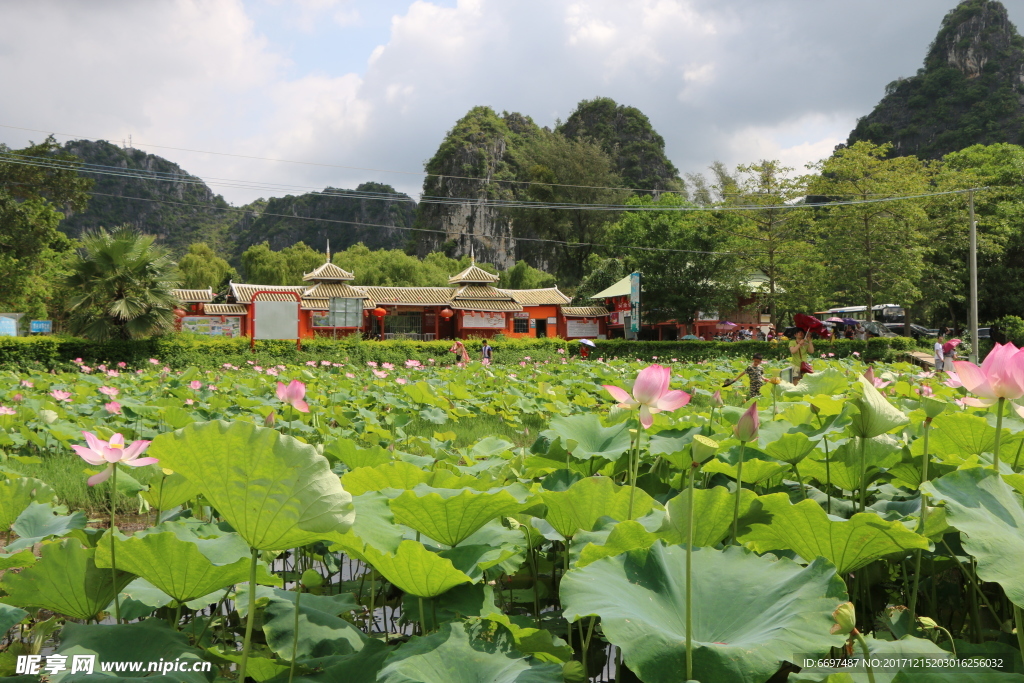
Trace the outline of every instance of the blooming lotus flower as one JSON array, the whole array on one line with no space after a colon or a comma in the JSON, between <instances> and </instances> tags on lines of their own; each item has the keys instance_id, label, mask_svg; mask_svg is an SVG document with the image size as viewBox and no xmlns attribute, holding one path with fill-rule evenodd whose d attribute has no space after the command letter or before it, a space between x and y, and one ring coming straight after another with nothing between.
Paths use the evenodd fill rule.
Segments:
<instances>
[{"instance_id":1,"label":"blooming lotus flower","mask_svg":"<svg viewBox=\"0 0 1024 683\"><path fill-rule=\"evenodd\" d=\"M279 375L279 371L275 368L268 368L265 373L269 376L277 376Z\"/></svg>"},{"instance_id":2,"label":"blooming lotus flower","mask_svg":"<svg viewBox=\"0 0 1024 683\"><path fill-rule=\"evenodd\" d=\"M49 393L53 398L59 402L65 402L70 401L71 393L66 391L60 390L54 390Z\"/></svg>"},{"instance_id":3,"label":"blooming lotus flower","mask_svg":"<svg viewBox=\"0 0 1024 683\"><path fill-rule=\"evenodd\" d=\"M386 362L382 363L381 367L385 369L393 369L394 365L390 363Z\"/></svg>"},{"instance_id":4,"label":"blooming lotus flower","mask_svg":"<svg viewBox=\"0 0 1024 683\"><path fill-rule=\"evenodd\" d=\"M864 373L864 377L877 389L881 389L887 387L891 382L881 380L880 378L876 378L872 367L869 367L867 371Z\"/></svg>"},{"instance_id":5,"label":"blooming lotus flower","mask_svg":"<svg viewBox=\"0 0 1024 683\"><path fill-rule=\"evenodd\" d=\"M197 390L201 389L202 385L202 382L198 380L193 380L189 385L192 390Z\"/></svg>"},{"instance_id":6,"label":"blooming lotus flower","mask_svg":"<svg viewBox=\"0 0 1024 683\"><path fill-rule=\"evenodd\" d=\"M388 377L388 373L383 371L384 370L374 370L373 369L372 374L378 378L383 379L387 377Z\"/></svg>"},{"instance_id":7,"label":"blooming lotus flower","mask_svg":"<svg viewBox=\"0 0 1024 683\"><path fill-rule=\"evenodd\" d=\"M16 411L12 408L0 405L0 415L15 415Z\"/></svg>"},{"instance_id":8,"label":"blooming lotus flower","mask_svg":"<svg viewBox=\"0 0 1024 683\"><path fill-rule=\"evenodd\" d=\"M292 380L287 386L280 382L277 383L276 395L280 401L290 405L297 410L305 413L309 413L309 405L304 401L305 389L305 384L297 380Z\"/></svg>"},{"instance_id":9,"label":"blooming lotus flower","mask_svg":"<svg viewBox=\"0 0 1024 683\"><path fill-rule=\"evenodd\" d=\"M641 426L648 429L653 423L653 415L659 412L676 410L687 404L691 397L688 393L678 390L669 390L671 372L670 368L659 365L651 365L640 372L634 383L632 396L620 387L612 385L602 385L618 403L619 407L631 409L639 406Z\"/></svg>"},{"instance_id":10,"label":"blooming lotus flower","mask_svg":"<svg viewBox=\"0 0 1024 683\"><path fill-rule=\"evenodd\" d=\"M396 382L401 385L403 385L407 384L407 380L404 378L398 377L400 378L396 378Z\"/></svg>"},{"instance_id":11,"label":"blooming lotus flower","mask_svg":"<svg viewBox=\"0 0 1024 683\"><path fill-rule=\"evenodd\" d=\"M149 359L149 363L155 365L159 365L160 363L159 359L151 358Z\"/></svg>"},{"instance_id":12,"label":"blooming lotus flower","mask_svg":"<svg viewBox=\"0 0 1024 683\"><path fill-rule=\"evenodd\" d=\"M347 372L345 374L346 378L353 379L355 378L355 375L353 373Z\"/></svg>"},{"instance_id":13,"label":"blooming lotus flower","mask_svg":"<svg viewBox=\"0 0 1024 683\"><path fill-rule=\"evenodd\" d=\"M126 448L123 435L119 433L114 434L109 442L101 440L91 432L83 431L88 446L72 445L72 447L79 456L88 463L95 466L106 464L108 466L103 471L90 477L87 482L89 486L94 486L109 478L118 462L133 467L138 467L157 463L158 459L150 457L141 458L137 457L148 448L150 441L144 440L137 440Z\"/></svg>"},{"instance_id":14,"label":"blooming lotus flower","mask_svg":"<svg viewBox=\"0 0 1024 683\"><path fill-rule=\"evenodd\" d=\"M217 391L217 386L212 384L211 384L206 388L210 391L213 392Z\"/></svg>"},{"instance_id":15,"label":"blooming lotus flower","mask_svg":"<svg viewBox=\"0 0 1024 683\"><path fill-rule=\"evenodd\" d=\"M749 442L757 439L759 430L759 416L757 410L756 400L745 413L742 414L734 428L734 435L742 442Z\"/></svg>"},{"instance_id":16,"label":"blooming lotus flower","mask_svg":"<svg viewBox=\"0 0 1024 683\"><path fill-rule=\"evenodd\" d=\"M117 363L117 366L122 369L127 367L127 363L123 361Z\"/></svg>"},{"instance_id":17,"label":"blooming lotus flower","mask_svg":"<svg viewBox=\"0 0 1024 683\"><path fill-rule=\"evenodd\" d=\"M17 393L13 396L12 400L16 402L20 402L24 400L23 394Z\"/></svg>"},{"instance_id":18,"label":"blooming lotus flower","mask_svg":"<svg viewBox=\"0 0 1024 683\"><path fill-rule=\"evenodd\" d=\"M931 397L934 393L931 387L927 385L922 385L919 389L919 394L923 397Z\"/></svg>"},{"instance_id":19,"label":"blooming lotus flower","mask_svg":"<svg viewBox=\"0 0 1024 683\"><path fill-rule=\"evenodd\" d=\"M114 397L119 394L119 389L115 387L102 386L97 390L101 393L107 396Z\"/></svg>"},{"instance_id":20,"label":"blooming lotus flower","mask_svg":"<svg viewBox=\"0 0 1024 683\"><path fill-rule=\"evenodd\" d=\"M20 385L27 388L32 388L34 387L34 383L28 380L21 380Z\"/></svg>"},{"instance_id":21,"label":"blooming lotus flower","mask_svg":"<svg viewBox=\"0 0 1024 683\"><path fill-rule=\"evenodd\" d=\"M320 363L321 366L330 366L332 365L331 361L325 360L321 360Z\"/></svg>"},{"instance_id":22,"label":"blooming lotus flower","mask_svg":"<svg viewBox=\"0 0 1024 683\"><path fill-rule=\"evenodd\" d=\"M1024 349L1019 349L1011 343L1003 344L997 343L991 352L987 355L980 368L973 363L966 361L952 361L959 380L969 392L980 398L967 397L963 400L968 406L981 407L993 405L1000 399L1017 399L1024 396Z\"/></svg>"},{"instance_id":23,"label":"blooming lotus flower","mask_svg":"<svg viewBox=\"0 0 1024 683\"><path fill-rule=\"evenodd\" d=\"M952 388L959 388L963 386L956 372L946 372L948 379L943 382L946 386Z\"/></svg>"},{"instance_id":24,"label":"blooming lotus flower","mask_svg":"<svg viewBox=\"0 0 1024 683\"><path fill-rule=\"evenodd\" d=\"M111 402L104 404L104 409L109 413L118 415L122 414L122 409L120 404L115 401L111 401Z\"/></svg>"}]
</instances>

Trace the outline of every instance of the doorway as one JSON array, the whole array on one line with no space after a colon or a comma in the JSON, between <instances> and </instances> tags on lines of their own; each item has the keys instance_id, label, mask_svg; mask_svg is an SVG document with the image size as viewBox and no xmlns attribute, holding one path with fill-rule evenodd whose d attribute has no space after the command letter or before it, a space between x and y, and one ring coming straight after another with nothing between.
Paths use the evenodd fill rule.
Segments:
<instances>
[{"instance_id":1,"label":"doorway","mask_svg":"<svg viewBox=\"0 0 1024 683\"><path fill-rule=\"evenodd\" d=\"M543 318L538 318L540 319L536 319L536 338L547 338L547 320Z\"/></svg>"}]
</instances>

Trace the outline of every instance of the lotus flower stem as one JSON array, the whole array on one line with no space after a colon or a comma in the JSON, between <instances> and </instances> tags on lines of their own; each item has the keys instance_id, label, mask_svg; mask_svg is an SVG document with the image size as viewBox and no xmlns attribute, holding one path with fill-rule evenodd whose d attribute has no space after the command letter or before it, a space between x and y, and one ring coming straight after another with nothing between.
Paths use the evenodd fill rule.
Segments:
<instances>
[{"instance_id":1,"label":"lotus flower stem","mask_svg":"<svg viewBox=\"0 0 1024 683\"><path fill-rule=\"evenodd\" d=\"M424 603L422 596L418 596L418 602L420 621L420 635L422 636L426 635L426 619Z\"/></svg>"},{"instance_id":2,"label":"lotus flower stem","mask_svg":"<svg viewBox=\"0 0 1024 683\"><path fill-rule=\"evenodd\" d=\"M994 446L993 461L993 471L998 474L1000 470L1000 444L1004 406L1006 399L1003 397L999 397L997 405L997 411L996 430Z\"/></svg>"},{"instance_id":3,"label":"lotus flower stem","mask_svg":"<svg viewBox=\"0 0 1024 683\"><path fill-rule=\"evenodd\" d=\"M738 465L737 464L736 486L737 486L734 501L734 512L732 526L732 538L733 542L737 542L738 530L738 518L740 506L742 489L742 468L745 455L745 441L741 441L741 447Z\"/></svg>"},{"instance_id":4,"label":"lotus flower stem","mask_svg":"<svg viewBox=\"0 0 1024 683\"><path fill-rule=\"evenodd\" d=\"M916 607L919 584L922 550L918 548L915 553L915 564L913 585L910 598L909 609L912 620L916 619ZM923 446L921 483L928 481L929 471L929 440L930 426L932 418L928 417L923 422ZM928 496L920 487L921 509L919 517L918 533L923 535L926 523Z\"/></svg>"},{"instance_id":5,"label":"lotus flower stem","mask_svg":"<svg viewBox=\"0 0 1024 683\"><path fill-rule=\"evenodd\" d=\"M966 576L974 591L980 598L990 612L997 623L1001 623L1002 620L996 612L991 604L983 593L978 585L972 572L964 570L962 564L943 538L942 543L949 555L959 566L962 574Z\"/></svg>"},{"instance_id":6,"label":"lotus flower stem","mask_svg":"<svg viewBox=\"0 0 1024 683\"><path fill-rule=\"evenodd\" d=\"M299 573L299 557L300 549L296 548L293 552L295 572L297 575L295 583L295 592L296 590L295 602L293 628L293 645L292 654L289 671L288 683L292 683L294 676L298 648L299 630L300 604L300 600L302 589L301 573Z\"/></svg>"},{"instance_id":7,"label":"lotus flower stem","mask_svg":"<svg viewBox=\"0 0 1024 683\"><path fill-rule=\"evenodd\" d=\"M641 431L641 426L638 422L637 428L633 456L628 464L630 471L630 487L627 520L632 520L633 516L634 496L636 488L636 481L639 467Z\"/></svg>"},{"instance_id":8,"label":"lotus flower stem","mask_svg":"<svg viewBox=\"0 0 1024 683\"><path fill-rule=\"evenodd\" d=\"M860 442L859 444L860 464L860 485L859 512L864 512L866 508L866 492L867 486L866 463L866 441L864 437L858 437Z\"/></svg>"},{"instance_id":9,"label":"lotus flower stem","mask_svg":"<svg viewBox=\"0 0 1024 683\"><path fill-rule=\"evenodd\" d=\"M247 661L250 653L252 633L256 608L256 576L258 557L258 551L255 547L251 547L251 554L249 578L249 600L242 654L239 670L238 681L244 683L246 674Z\"/></svg>"},{"instance_id":10,"label":"lotus flower stem","mask_svg":"<svg viewBox=\"0 0 1024 683\"><path fill-rule=\"evenodd\" d=\"M875 679L873 670L870 664L871 657L867 642L857 629L855 629L851 632L858 642L863 652L865 660L865 668L869 683L875 683Z\"/></svg>"},{"instance_id":11,"label":"lotus flower stem","mask_svg":"<svg viewBox=\"0 0 1024 683\"><path fill-rule=\"evenodd\" d=\"M1022 440L1018 447L1018 448L1012 468L1013 471L1016 472L1020 458L1022 450L1024 447L1024 440Z\"/></svg>"},{"instance_id":12,"label":"lotus flower stem","mask_svg":"<svg viewBox=\"0 0 1024 683\"><path fill-rule=\"evenodd\" d=\"M686 539L686 590L685 595L686 617L686 676L688 681L693 679L692 627L692 541L694 522L693 518L694 494L695 488L694 484L697 471L697 463L692 461L688 487L687 518L688 529Z\"/></svg>"},{"instance_id":13,"label":"lotus flower stem","mask_svg":"<svg viewBox=\"0 0 1024 683\"><path fill-rule=\"evenodd\" d=\"M796 477L802 494L802 497L805 501L808 497L806 488L799 473L798 466L795 461L793 464L794 473Z\"/></svg>"},{"instance_id":14,"label":"lotus flower stem","mask_svg":"<svg viewBox=\"0 0 1024 683\"><path fill-rule=\"evenodd\" d=\"M117 467L116 462L113 466L111 475L110 494L110 518L111 516L110 531L111 572L114 595L115 623L120 623L119 592L117 585L117 574L115 556L115 548L114 537L116 526L115 514L116 516Z\"/></svg>"}]
</instances>

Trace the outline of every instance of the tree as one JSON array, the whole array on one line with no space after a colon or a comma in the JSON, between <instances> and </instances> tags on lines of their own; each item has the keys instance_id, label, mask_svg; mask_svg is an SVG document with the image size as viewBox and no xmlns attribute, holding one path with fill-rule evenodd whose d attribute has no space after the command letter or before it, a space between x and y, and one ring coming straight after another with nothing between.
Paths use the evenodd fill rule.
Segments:
<instances>
[{"instance_id":1,"label":"tree","mask_svg":"<svg viewBox=\"0 0 1024 683\"><path fill-rule=\"evenodd\" d=\"M499 287L507 289L535 289L553 287L556 283L556 277L531 266L524 260L520 260L511 268L500 273Z\"/></svg>"},{"instance_id":2,"label":"tree","mask_svg":"<svg viewBox=\"0 0 1024 683\"><path fill-rule=\"evenodd\" d=\"M77 158L62 151L51 135L44 142L14 151L0 144L0 221L0 276L4 284L0 297L0 309L24 311L33 317L44 317L59 277L55 277L54 265L64 260L63 255L73 250L73 243L57 229L66 209L81 211L86 207L92 182L79 176L77 172Z\"/></svg>"},{"instance_id":3,"label":"tree","mask_svg":"<svg viewBox=\"0 0 1024 683\"><path fill-rule=\"evenodd\" d=\"M809 193L834 199L836 203L823 210L819 244L828 261L837 296L848 304L855 302L866 304L870 312L878 296L903 304L917 300L921 293L918 286L924 263L925 246L922 231L927 219L923 201L918 199L873 201L924 194L929 189L930 169L915 157L886 158L892 145L876 145L863 141L838 151L830 158L811 166L821 173L810 182Z\"/></svg>"},{"instance_id":4,"label":"tree","mask_svg":"<svg viewBox=\"0 0 1024 683\"><path fill-rule=\"evenodd\" d=\"M734 258L725 251L725 237L719 230L715 219L704 212L680 211L676 209L695 206L677 195L665 194L656 200L643 196L631 198L626 205L636 209L625 214L610 232L609 240L629 271L640 271L643 284L643 315L645 321L677 320L681 322L692 322L699 311L715 310L723 305L735 304L736 287Z\"/></svg>"},{"instance_id":5,"label":"tree","mask_svg":"<svg viewBox=\"0 0 1024 683\"><path fill-rule=\"evenodd\" d=\"M250 283L275 286L282 285L303 285L303 275L312 271L325 262L327 256L314 250L302 242L298 242L280 251L273 251L267 241L247 249L242 255L241 260L246 282Z\"/></svg>"},{"instance_id":6,"label":"tree","mask_svg":"<svg viewBox=\"0 0 1024 683\"><path fill-rule=\"evenodd\" d=\"M586 265L586 273L574 293L573 303L582 306L595 305L596 302L591 299L593 295L606 289L613 284L621 280L631 272L622 258L605 258L597 254L592 254L589 258Z\"/></svg>"},{"instance_id":7,"label":"tree","mask_svg":"<svg viewBox=\"0 0 1024 683\"><path fill-rule=\"evenodd\" d=\"M129 226L120 226L109 232L104 229L84 233L81 239L82 249L65 284L71 292L69 308L71 332L92 340L125 339L140 338L171 329L177 302L171 291L177 284L175 265L166 250L154 244L155 237L140 234Z\"/></svg>"},{"instance_id":8,"label":"tree","mask_svg":"<svg viewBox=\"0 0 1024 683\"><path fill-rule=\"evenodd\" d=\"M189 289L201 289L212 288L216 291L223 289L230 281L237 277L237 272L206 243L200 242L189 246L188 253L179 261L178 265L182 287Z\"/></svg>"}]
</instances>

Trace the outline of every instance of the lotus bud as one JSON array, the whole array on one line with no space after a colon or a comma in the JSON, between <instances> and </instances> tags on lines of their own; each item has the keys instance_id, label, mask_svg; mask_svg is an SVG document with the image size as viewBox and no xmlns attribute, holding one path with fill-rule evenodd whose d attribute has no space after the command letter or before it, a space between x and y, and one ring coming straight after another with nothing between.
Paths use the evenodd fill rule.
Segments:
<instances>
[{"instance_id":1,"label":"lotus bud","mask_svg":"<svg viewBox=\"0 0 1024 683\"><path fill-rule=\"evenodd\" d=\"M724 402L722 399L720 390L716 390L712 396L711 401L712 405L716 408L720 408L724 406Z\"/></svg>"},{"instance_id":2,"label":"lotus bud","mask_svg":"<svg viewBox=\"0 0 1024 683\"><path fill-rule=\"evenodd\" d=\"M312 569L306 569L301 575L301 583L304 588L309 589L319 589L323 584L323 576L318 572Z\"/></svg>"},{"instance_id":3,"label":"lotus bud","mask_svg":"<svg viewBox=\"0 0 1024 683\"><path fill-rule=\"evenodd\" d=\"M855 630L856 624L856 617L854 604L851 602L845 602L834 611L832 615L836 623L831 627L830 634L841 634L846 635L851 633Z\"/></svg>"},{"instance_id":4,"label":"lotus bud","mask_svg":"<svg viewBox=\"0 0 1024 683\"><path fill-rule=\"evenodd\" d=\"M717 451L719 447L719 443L708 437L703 435L698 434L693 437L691 444L691 456L694 464L700 464L710 459Z\"/></svg>"},{"instance_id":5,"label":"lotus bud","mask_svg":"<svg viewBox=\"0 0 1024 683\"><path fill-rule=\"evenodd\" d=\"M809 407L811 411L814 415L816 415L820 414L821 408L816 405L812 403L809 403Z\"/></svg>"},{"instance_id":6,"label":"lotus bud","mask_svg":"<svg viewBox=\"0 0 1024 683\"><path fill-rule=\"evenodd\" d=\"M43 420L47 424L52 424L59 418L58 414L54 411L45 409L39 411L39 415Z\"/></svg>"},{"instance_id":7,"label":"lotus bud","mask_svg":"<svg viewBox=\"0 0 1024 683\"><path fill-rule=\"evenodd\" d=\"M274 427L276 420L276 414L273 410L264 418L264 426L270 428Z\"/></svg>"},{"instance_id":8,"label":"lotus bud","mask_svg":"<svg viewBox=\"0 0 1024 683\"><path fill-rule=\"evenodd\" d=\"M919 623L923 629L928 630L934 630L939 628L938 624L932 619L926 616L922 616L917 618L918 625Z\"/></svg>"},{"instance_id":9,"label":"lotus bud","mask_svg":"<svg viewBox=\"0 0 1024 683\"><path fill-rule=\"evenodd\" d=\"M742 442L748 442L756 440L758 436L759 424L759 418L757 410L757 404L755 401L751 406L739 419L734 429L735 436Z\"/></svg>"},{"instance_id":10,"label":"lotus bud","mask_svg":"<svg viewBox=\"0 0 1024 683\"><path fill-rule=\"evenodd\" d=\"M944 412L948 404L947 402L927 396L922 396L921 405L928 419L932 419L938 416Z\"/></svg>"}]
</instances>

